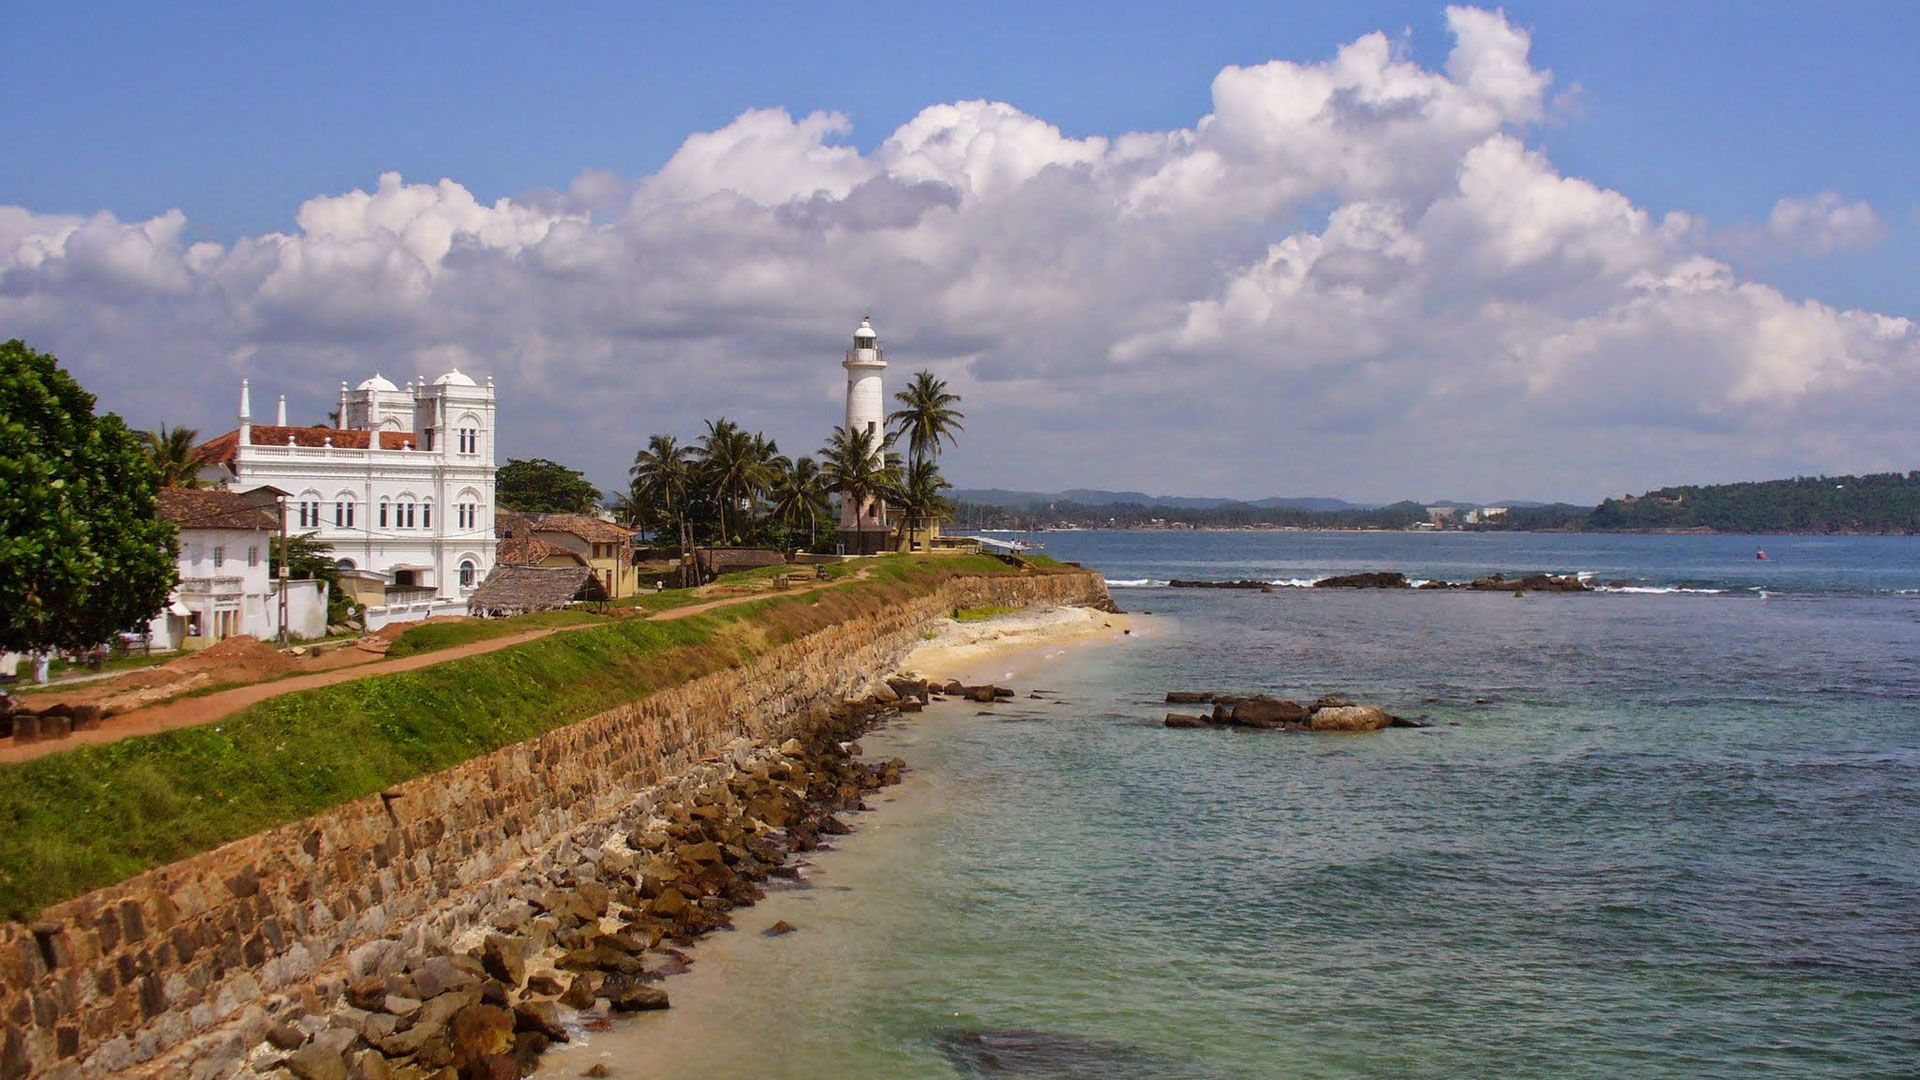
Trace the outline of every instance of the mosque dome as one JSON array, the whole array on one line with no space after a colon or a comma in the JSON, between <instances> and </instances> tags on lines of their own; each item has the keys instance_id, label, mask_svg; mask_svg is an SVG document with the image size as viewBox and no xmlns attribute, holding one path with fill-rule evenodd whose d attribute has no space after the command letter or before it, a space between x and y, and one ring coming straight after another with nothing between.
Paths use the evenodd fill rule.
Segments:
<instances>
[{"instance_id":1,"label":"mosque dome","mask_svg":"<svg viewBox=\"0 0 1920 1080\"><path fill-rule=\"evenodd\" d=\"M440 386L449 386L472 387L477 385L473 379L460 372L457 367L433 380L433 385Z\"/></svg>"},{"instance_id":2,"label":"mosque dome","mask_svg":"<svg viewBox=\"0 0 1920 1080\"><path fill-rule=\"evenodd\" d=\"M358 384L357 389L364 391L396 391L398 387L377 373L374 376Z\"/></svg>"}]
</instances>

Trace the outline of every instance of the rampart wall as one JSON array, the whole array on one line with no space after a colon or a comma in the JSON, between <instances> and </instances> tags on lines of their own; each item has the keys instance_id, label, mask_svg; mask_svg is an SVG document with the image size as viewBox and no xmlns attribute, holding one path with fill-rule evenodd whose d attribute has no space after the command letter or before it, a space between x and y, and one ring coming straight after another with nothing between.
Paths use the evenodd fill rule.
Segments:
<instances>
[{"instance_id":1,"label":"rampart wall","mask_svg":"<svg viewBox=\"0 0 1920 1080\"><path fill-rule=\"evenodd\" d=\"M1095 572L954 578L920 599L814 632L733 669L717 672L372 796L237 841L51 907L30 925L0 924L0 1080L141 1075L229 1076L265 1031L275 999L324 1007L353 965L374 952L452 940L505 899L505 873L585 824L616 815L642 794L687 776L741 739L762 743L795 734L899 663L927 625L958 606L1098 603L1107 600L1105 581Z\"/></svg>"}]
</instances>

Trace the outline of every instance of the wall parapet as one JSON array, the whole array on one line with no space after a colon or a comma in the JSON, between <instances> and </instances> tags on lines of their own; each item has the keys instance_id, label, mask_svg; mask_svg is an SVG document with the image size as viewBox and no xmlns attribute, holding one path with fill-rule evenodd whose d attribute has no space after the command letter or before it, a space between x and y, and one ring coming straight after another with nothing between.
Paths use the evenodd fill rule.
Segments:
<instances>
[{"instance_id":1,"label":"wall parapet","mask_svg":"<svg viewBox=\"0 0 1920 1080\"><path fill-rule=\"evenodd\" d=\"M929 624L958 607L1099 604L1109 600L1104 579L1096 571L956 577L922 596L878 612L831 625L748 660L396 787L201 853L47 908L32 924L0 923L0 1080L145 1075L215 1077L231 1075L271 1021L277 1004L322 1005L336 992L350 956L385 937L408 949L453 940L506 898L490 885L586 824L616 816L643 794L691 775L742 740L763 744L800 733L899 663Z\"/></svg>"}]
</instances>

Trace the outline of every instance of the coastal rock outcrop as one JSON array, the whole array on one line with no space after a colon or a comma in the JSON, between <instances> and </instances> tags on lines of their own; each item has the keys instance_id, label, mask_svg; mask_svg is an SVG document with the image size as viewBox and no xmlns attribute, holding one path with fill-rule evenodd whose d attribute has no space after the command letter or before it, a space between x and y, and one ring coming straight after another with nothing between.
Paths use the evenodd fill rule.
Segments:
<instances>
[{"instance_id":1,"label":"coastal rock outcrop","mask_svg":"<svg viewBox=\"0 0 1920 1080\"><path fill-rule=\"evenodd\" d=\"M1354 574L1338 575L1317 580L1312 585L1316 588L1356 588L1379 589L1402 589L1411 588L1412 584L1402 572L1364 572Z\"/></svg>"},{"instance_id":2,"label":"coastal rock outcrop","mask_svg":"<svg viewBox=\"0 0 1920 1080\"><path fill-rule=\"evenodd\" d=\"M1317 732L1368 732L1381 730L1389 726L1392 717L1379 707L1360 705L1349 705L1321 708L1314 711L1308 721L1310 729Z\"/></svg>"},{"instance_id":3,"label":"coastal rock outcrop","mask_svg":"<svg viewBox=\"0 0 1920 1080\"><path fill-rule=\"evenodd\" d=\"M1409 720L1397 717L1376 706L1358 705L1337 694L1325 694L1309 705L1263 694L1247 697L1209 692L1172 691L1167 694L1167 700L1197 703L1210 699L1214 706L1210 715L1167 713L1162 724L1169 728L1233 727L1263 730L1283 730L1297 732L1373 732L1389 727L1430 727L1424 720Z\"/></svg>"},{"instance_id":4,"label":"coastal rock outcrop","mask_svg":"<svg viewBox=\"0 0 1920 1080\"><path fill-rule=\"evenodd\" d=\"M1262 728L1275 728L1290 724L1299 724L1307 721L1310 714L1307 708L1294 701L1273 698L1262 695L1239 701L1232 706L1228 718L1230 723L1240 726Z\"/></svg>"},{"instance_id":5,"label":"coastal rock outcrop","mask_svg":"<svg viewBox=\"0 0 1920 1080\"><path fill-rule=\"evenodd\" d=\"M289 1075L306 1080L352 1080L357 1077L520 1077L532 1072L542 1051L569 1038L569 1018L668 1008L671 999L658 980L685 968L688 958L673 946L730 925L729 911L759 900L766 881L796 875L789 859L851 829L840 815L866 808L864 794L901 780L904 761L863 762L855 737L898 714L894 701L917 703L921 685L897 685L835 710L825 725L772 749L761 749L678 799L660 804L650 821L601 846L523 873L505 904L471 944L379 939L354 952L352 975L329 1010L290 1013L263 1030L242 1075Z\"/></svg>"},{"instance_id":6,"label":"coastal rock outcrop","mask_svg":"<svg viewBox=\"0 0 1920 1080\"><path fill-rule=\"evenodd\" d=\"M1486 577L1475 579L1465 587L1472 590L1489 591L1589 592L1589 588L1576 574L1559 575L1537 574L1516 578L1509 578L1497 573Z\"/></svg>"}]
</instances>

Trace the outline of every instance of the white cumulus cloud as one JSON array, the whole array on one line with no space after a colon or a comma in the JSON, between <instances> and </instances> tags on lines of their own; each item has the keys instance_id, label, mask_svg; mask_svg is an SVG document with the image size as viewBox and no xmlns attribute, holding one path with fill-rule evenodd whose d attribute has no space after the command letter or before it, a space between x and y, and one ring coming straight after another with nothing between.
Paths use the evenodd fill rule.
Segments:
<instances>
[{"instance_id":1,"label":"white cumulus cloud","mask_svg":"<svg viewBox=\"0 0 1920 1080\"><path fill-rule=\"evenodd\" d=\"M383 174L371 188L308 198L289 231L193 244L179 211L136 222L0 206L0 323L63 359L133 422L226 426L240 376L318 419L338 386L381 368L402 378L452 364L497 379L508 453L570 460L611 485L648 431L696 432L699 418L723 413L775 435L789 453L812 449L838 417L839 351L861 313L874 314L900 380L928 366L964 394L968 436L946 465L961 484L1115 486L1241 495L1328 492L1355 497L1593 495L1674 481L1840 468L1910 467L1908 446L1869 420L1920 407L1920 328L1901 316L1834 308L1743 277L1714 254L1725 238L1685 212L1656 217L1622 193L1561 172L1532 139L1550 113L1553 74L1531 64L1529 34L1496 12L1456 6L1446 16L1456 43L1440 70L1410 62L1401 42L1369 33L1321 60L1227 67L1213 80L1211 111L1179 129L1076 136L1002 101L932 104L863 154L842 114L753 109L718 130L693 134L655 174L629 178L587 171L562 190L483 202L453 178L426 183ZM1747 239L1809 255L1878 243L1886 230L1869 205L1826 194L1781 201Z\"/></svg>"}]
</instances>

